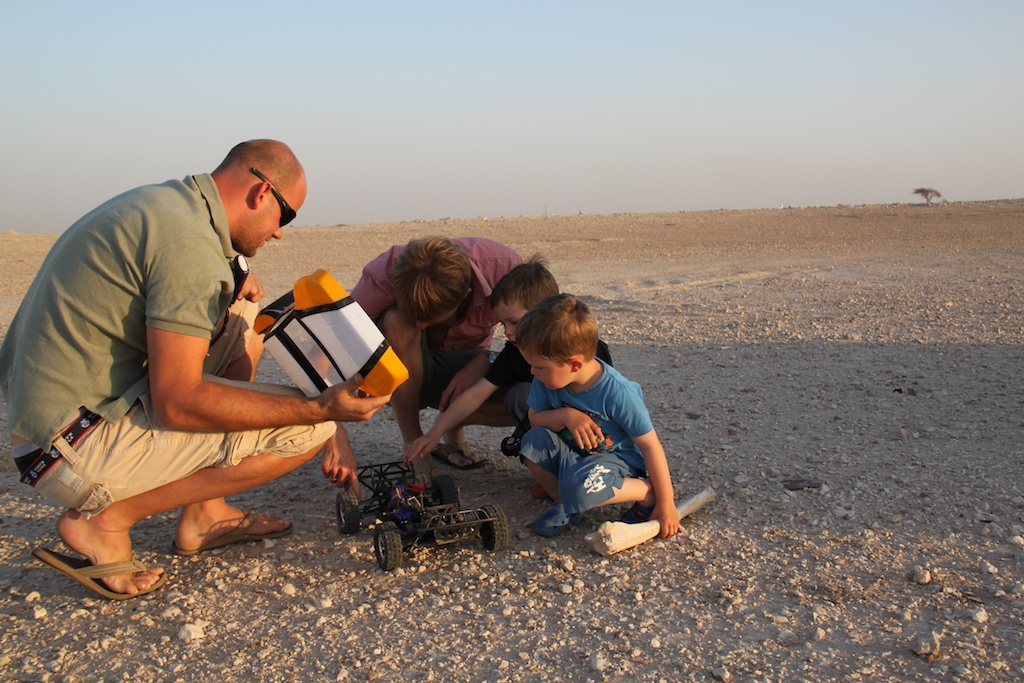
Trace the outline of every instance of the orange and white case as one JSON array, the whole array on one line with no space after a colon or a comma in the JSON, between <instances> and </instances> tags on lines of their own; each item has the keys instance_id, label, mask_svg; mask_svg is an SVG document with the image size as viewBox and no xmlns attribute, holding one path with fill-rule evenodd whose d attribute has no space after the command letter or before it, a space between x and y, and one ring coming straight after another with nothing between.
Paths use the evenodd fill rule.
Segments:
<instances>
[{"instance_id":1,"label":"orange and white case","mask_svg":"<svg viewBox=\"0 0 1024 683\"><path fill-rule=\"evenodd\" d=\"M343 382L357 373L364 377L359 389L370 395L381 396L389 394L408 378L408 371L372 320L352 297L329 273L321 269L298 280L290 293L276 300L261 311L255 323L255 331L264 335L266 348L297 387L310 397L318 395L328 387Z\"/></svg>"}]
</instances>

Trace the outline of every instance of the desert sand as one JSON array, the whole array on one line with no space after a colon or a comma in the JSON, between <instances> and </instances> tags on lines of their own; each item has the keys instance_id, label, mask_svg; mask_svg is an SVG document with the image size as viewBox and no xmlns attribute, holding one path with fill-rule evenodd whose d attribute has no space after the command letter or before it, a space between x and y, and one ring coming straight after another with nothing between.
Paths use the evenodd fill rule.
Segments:
<instances>
[{"instance_id":1,"label":"desert sand","mask_svg":"<svg viewBox=\"0 0 1024 683\"><path fill-rule=\"evenodd\" d=\"M141 522L133 533L137 555L170 573L169 585L145 598L108 603L31 558L35 544L60 547L53 524L57 511L16 480L5 433L0 448L0 678L15 681L772 681L1020 681L1024 672L1024 200L984 202L458 220L285 229L285 240L266 246L251 263L272 299L315 268L325 268L347 286L355 284L362 264L390 245L428 234L491 236L527 255L545 253L564 290L584 296L597 314L619 370L642 385L658 432L666 446L679 499L713 485L719 499L683 521L681 533L606 558L591 551L583 537L622 509L589 511L581 525L552 540L533 535L527 527L545 505L529 497L526 468L498 451L505 429L470 428L470 440L489 465L456 473L465 505L499 504L511 520L511 548L494 554L473 543L415 549L401 569L385 573L374 563L371 531L342 537L335 522L334 492L314 464L234 500L240 507L291 516L297 529L290 537L182 558L170 554L174 513ZM5 329L54 236L0 235L0 321ZM397 430L387 409L349 430L361 463L393 461L402 455ZM260 378L288 383L268 357Z\"/></svg>"}]
</instances>

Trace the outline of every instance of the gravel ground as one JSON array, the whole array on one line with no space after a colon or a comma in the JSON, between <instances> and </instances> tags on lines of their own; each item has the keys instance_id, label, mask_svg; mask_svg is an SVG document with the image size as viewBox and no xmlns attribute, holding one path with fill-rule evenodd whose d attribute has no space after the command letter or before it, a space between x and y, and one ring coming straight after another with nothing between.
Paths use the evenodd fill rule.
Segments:
<instances>
[{"instance_id":1,"label":"gravel ground","mask_svg":"<svg viewBox=\"0 0 1024 683\"><path fill-rule=\"evenodd\" d=\"M456 473L465 505L499 504L511 520L511 548L493 554L472 543L414 549L401 569L385 573L374 563L371 531L342 537L334 520L334 492L312 464L268 486L232 499L241 507L291 516L297 531L287 538L182 558L169 554L175 514L140 522L133 535L140 559L164 566L172 580L152 596L116 603L105 602L30 558L33 545L56 545L55 510L16 481L5 434L0 448L0 676L11 681L716 681L1020 681L1024 667L1024 200L990 202L465 220L291 229L251 262L272 299L318 266L351 287L362 264L388 246L422 234L477 235L500 239L524 254L545 253L564 290L583 295L594 308L619 369L640 383L666 449L680 499L714 485L719 499L685 520L680 534L607 557L592 553L583 536L621 510L593 510L579 527L553 540L533 536L527 527L544 506L529 497L527 470L497 449L508 430L469 428L470 440L490 463L483 469ZM0 322L6 326L53 237L0 234ZM349 432L362 463L391 461L402 455L397 430L387 409ZM263 380L287 382L269 357L260 369Z\"/></svg>"}]
</instances>

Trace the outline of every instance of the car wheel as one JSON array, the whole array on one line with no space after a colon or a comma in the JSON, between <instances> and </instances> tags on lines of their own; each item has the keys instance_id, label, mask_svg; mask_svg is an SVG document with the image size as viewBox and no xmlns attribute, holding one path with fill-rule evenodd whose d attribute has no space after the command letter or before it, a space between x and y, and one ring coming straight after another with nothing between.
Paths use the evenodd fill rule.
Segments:
<instances>
[{"instance_id":1,"label":"car wheel","mask_svg":"<svg viewBox=\"0 0 1024 683\"><path fill-rule=\"evenodd\" d=\"M358 499L353 491L347 490L338 491L336 498L336 513L338 526L341 533L349 535L359 532L361 517Z\"/></svg>"},{"instance_id":2,"label":"car wheel","mask_svg":"<svg viewBox=\"0 0 1024 683\"><path fill-rule=\"evenodd\" d=\"M401 531L392 523L385 523L378 526L374 535L374 543L375 555L379 566L386 571L391 571L401 566L404 559Z\"/></svg>"},{"instance_id":3,"label":"car wheel","mask_svg":"<svg viewBox=\"0 0 1024 683\"><path fill-rule=\"evenodd\" d=\"M490 505L483 508L484 514L492 520L483 523L481 529L481 537L484 548L490 551L498 551L506 549L509 544L509 531L508 522L503 509L495 505Z\"/></svg>"}]
</instances>

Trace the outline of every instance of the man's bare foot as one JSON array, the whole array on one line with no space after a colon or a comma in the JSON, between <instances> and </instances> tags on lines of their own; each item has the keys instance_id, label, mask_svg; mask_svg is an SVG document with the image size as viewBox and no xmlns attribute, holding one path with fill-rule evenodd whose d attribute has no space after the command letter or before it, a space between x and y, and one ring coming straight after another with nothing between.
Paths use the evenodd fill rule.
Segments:
<instances>
[{"instance_id":1,"label":"man's bare foot","mask_svg":"<svg viewBox=\"0 0 1024 683\"><path fill-rule=\"evenodd\" d=\"M246 518L248 513L227 504L223 497L183 507L175 533L174 545L177 550L186 552L198 549L235 530ZM277 532L283 532L291 528L291 522L275 516L267 515L254 515L254 520L245 532L254 536L268 535Z\"/></svg>"},{"instance_id":2,"label":"man's bare foot","mask_svg":"<svg viewBox=\"0 0 1024 683\"><path fill-rule=\"evenodd\" d=\"M121 529L112 521L112 516L105 511L88 519L76 510L71 509L66 511L57 521L57 531L64 543L94 565L131 561L133 557L129 528ZM101 578L101 582L112 591L129 595L133 595L149 590L160 578L163 573L162 568L151 568L144 571Z\"/></svg>"}]
</instances>

